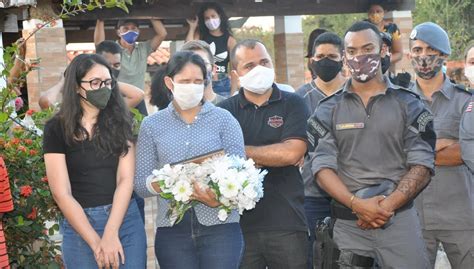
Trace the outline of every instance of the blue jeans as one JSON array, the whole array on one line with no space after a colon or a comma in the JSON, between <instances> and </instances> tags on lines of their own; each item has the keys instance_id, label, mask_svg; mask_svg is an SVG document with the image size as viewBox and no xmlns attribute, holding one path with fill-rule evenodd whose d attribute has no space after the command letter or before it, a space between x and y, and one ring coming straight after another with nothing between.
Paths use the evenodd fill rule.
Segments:
<instances>
[{"instance_id":1,"label":"blue jeans","mask_svg":"<svg viewBox=\"0 0 474 269\"><path fill-rule=\"evenodd\" d=\"M230 96L231 86L229 77L225 77L219 80L213 81L212 82L212 86L215 93L220 95L226 97L226 98Z\"/></svg>"},{"instance_id":2,"label":"blue jeans","mask_svg":"<svg viewBox=\"0 0 474 269\"><path fill-rule=\"evenodd\" d=\"M190 209L185 215L181 222L171 227L158 227L156 231L155 244L155 254L157 258L161 269L198 269L202 268L211 269L238 269L241 259L244 245L243 238L239 223L231 223L208 226L205 226L199 223L195 215L194 210Z\"/></svg>"},{"instance_id":3,"label":"blue jeans","mask_svg":"<svg viewBox=\"0 0 474 269\"><path fill-rule=\"evenodd\" d=\"M142 221L134 199L132 199L119 231L119 237L124 251L125 259L125 264L120 263L120 268L126 268L135 269L146 268L146 238L143 221ZM65 218L62 223L63 239L61 248L64 262L67 269L92 269L98 268L93 252L89 246L75 230L71 226ZM84 211L90 223L99 236L102 236L111 210L112 205L107 205L90 208L85 208Z\"/></svg>"},{"instance_id":4,"label":"blue jeans","mask_svg":"<svg viewBox=\"0 0 474 269\"><path fill-rule=\"evenodd\" d=\"M330 198L320 197L315 197L305 196L304 204L305 212L307 218L308 224L310 231L308 254L308 267L309 269L313 268L313 244L315 240L315 229L317 222L322 220L326 217L330 217Z\"/></svg>"},{"instance_id":5,"label":"blue jeans","mask_svg":"<svg viewBox=\"0 0 474 269\"><path fill-rule=\"evenodd\" d=\"M133 191L132 196L132 198L134 198L136 202L140 215L144 224L145 221L145 214L144 209L145 203L144 198L141 197Z\"/></svg>"}]
</instances>

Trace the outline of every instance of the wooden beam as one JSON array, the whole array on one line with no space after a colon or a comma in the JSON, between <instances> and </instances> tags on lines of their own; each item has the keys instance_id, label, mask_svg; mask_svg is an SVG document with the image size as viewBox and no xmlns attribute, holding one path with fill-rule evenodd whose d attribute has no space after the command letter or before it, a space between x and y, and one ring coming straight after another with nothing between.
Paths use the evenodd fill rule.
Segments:
<instances>
[{"instance_id":1,"label":"wooden beam","mask_svg":"<svg viewBox=\"0 0 474 269\"><path fill-rule=\"evenodd\" d=\"M323 14L360 13L367 11L369 0L264 0L260 3L256 3L255 0L235 0L231 2L224 0L221 4L229 17L268 16L302 15ZM164 0L152 5L140 4L131 6L129 14L119 9L108 9L96 10L92 12L71 17L71 20L82 20L100 17L108 19L119 19L130 18L137 19L160 18L165 19L193 17L202 3L186 0L182 1ZM390 10L394 9L399 10L410 10L414 8L415 0L386 0L386 8Z\"/></svg>"}]
</instances>

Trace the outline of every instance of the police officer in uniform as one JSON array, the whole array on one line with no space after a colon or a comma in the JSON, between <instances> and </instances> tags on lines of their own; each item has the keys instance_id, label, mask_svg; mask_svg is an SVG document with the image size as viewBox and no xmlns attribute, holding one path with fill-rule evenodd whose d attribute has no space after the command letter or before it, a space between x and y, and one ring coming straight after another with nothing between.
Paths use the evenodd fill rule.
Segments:
<instances>
[{"instance_id":1,"label":"police officer in uniform","mask_svg":"<svg viewBox=\"0 0 474 269\"><path fill-rule=\"evenodd\" d=\"M343 89L321 101L314 114L308 121L309 140L316 143L315 156L312 163L312 170L319 184L333 199L331 213L335 220L333 237L340 250L339 264L341 268L352 268L356 267L372 268L375 263L370 263L368 257L382 268L427 268L429 264L418 218L412 202L415 196L429 183L434 163L435 136L432 124L432 115L415 94L391 84L381 71L382 42L378 28L367 22L357 22L349 28L344 37L344 57L352 77L346 84Z\"/></svg>"},{"instance_id":2,"label":"police officer in uniform","mask_svg":"<svg viewBox=\"0 0 474 269\"><path fill-rule=\"evenodd\" d=\"M434 115L434 125L437 138L436 144L435 173L431 183L416 199L416 206L419 212L420 219L431 265L434 266L439 243L443 243L444 249L453 268L474 268L474 180L472 172L467 167L461 155L461 147L459 141L460 121L467 110L471 94L462 86L454 85L441 70L444 62L451 53L450 43L447 33L439 26L431 22L427 22L416 26L410 36L410 59L416 74L416 81L412 90L421 96L422 100Z\"/></svg>"},{"instance_id":3,"label":"police officer in uniform","mask_svg":"<svg viewBox=\"0 0 474 269\"><path fill-rule=\"evenodd\" d=\"M460 142L462 157L463 161L474 175L474 110L474 97L472 97L465 111L461 121L460 130ZM472 231L471 232L471 236L473 236Z\"/></svg>"}]
</instances>

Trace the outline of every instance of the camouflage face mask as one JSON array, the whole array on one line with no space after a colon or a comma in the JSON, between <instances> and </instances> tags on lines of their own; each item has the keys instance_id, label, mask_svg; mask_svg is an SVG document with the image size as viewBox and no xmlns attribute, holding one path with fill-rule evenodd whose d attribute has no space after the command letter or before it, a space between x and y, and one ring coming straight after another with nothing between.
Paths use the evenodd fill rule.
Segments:
<instances>
[{"instance_id":1,"label":"camouflage face mask","mask_svg":"<svg viewBox=\"0 0 474 269\"><path fill-rule=\"evenodd\" d=\"M350 59L346 59L347 64L352 75L352 78L357 81L363 83L367 82L374 78L377 74L381 60L381 56L377 53L378 54L371 54L359 55L354 57Z\"/></svg>"},{"instance_id":2,"label":"camouflage face mask","mask_svg":"<svg viewBox=\"0 0 474 269\"><path fill-rule=\"evenodd\" d=\"M444 58L442 58L438 55L430 55L428 56L417 56L412 58L411 62L417 76L423 79L428 80L434 77L442 68L444 62Z\"/></svg>"}]
</instances>

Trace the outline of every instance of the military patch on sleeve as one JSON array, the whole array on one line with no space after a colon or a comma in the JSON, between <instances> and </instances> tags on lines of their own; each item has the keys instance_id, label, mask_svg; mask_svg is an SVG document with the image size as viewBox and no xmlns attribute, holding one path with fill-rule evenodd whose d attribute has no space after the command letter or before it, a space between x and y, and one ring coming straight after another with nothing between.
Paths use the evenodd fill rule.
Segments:
<instances>
[{"instance_id":1,"label":"military patch on sleeve","mask_svg":"<svg viewBox=\"0 0 474 269\"><path fill-rule=\"evenodd\" d=\"M318 140L323 137L328 133L328 131L315 117L311 117L308 121L307 132L310 136L310 143L312 139L314 142L315 143L312 142L311 144L315 145L316 140Z\"/></svg>"},{"instance_id":2,"label":"military patch on sleeve","mask_svg":"<svg viewBox=\"0 0 474 269\"><path fill-rule=\"evenodd\" d=\"M319 139L325 136L328 132L328 131L314 116L309 118L307 126L307 134L308 140L310 144L308 148L308 151L313 152L318 144L319 140Z\"/></svg>"},{"instance_id":3,"label":"military patch on sleeve","mask_svg":"<svg viewBox=\"0 0 474 269\"><path fill-rule=\"evenodd\" d=\"M429 111L423 111L418 117L416 121L418 126L418 128L417 128L419 132L425 132L427 124L433 121L434 117Z\"/></svg>"},{"instance_id":4,"label":"military patch on sleeve","mask_svg":"<svg viewBox=\"0 0 474 269\"><path fill-rule=\"evenodd\" d=\"M435 149L436 139L436 135L434 131L433 125L433 121L434 117L431 112L425 109L416 117L416 118L411 125L410 127L409 125L409 130L420 135L421 139L425 141L431 146L433 150Z\"/></svg>"}]
</instances>

